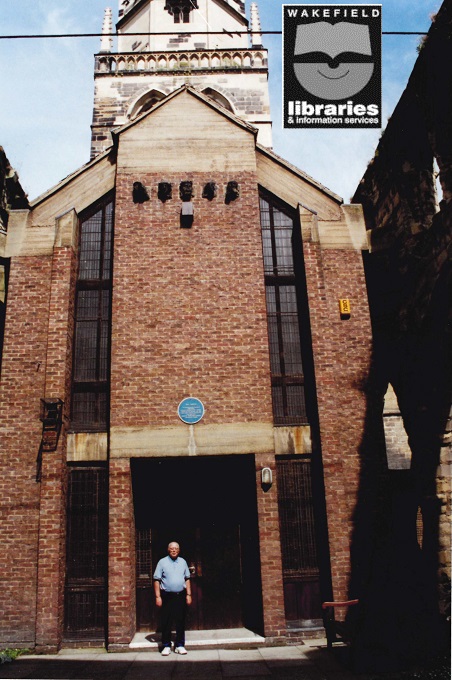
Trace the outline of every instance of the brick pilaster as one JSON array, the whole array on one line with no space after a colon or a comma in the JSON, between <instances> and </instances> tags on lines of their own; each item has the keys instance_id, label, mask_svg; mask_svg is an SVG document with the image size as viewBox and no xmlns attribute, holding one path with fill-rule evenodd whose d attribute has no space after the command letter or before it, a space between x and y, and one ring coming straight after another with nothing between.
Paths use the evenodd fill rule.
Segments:
<instances>
[{"instance_id":1,"label":"brick pilaster","mask_svg":"<svg viewBox=\"0 0 452 680\"><path fill-rule=\"evenodd\" d=\"M9 284L9 300L14 301L7 311L0 391L0 505L2 517L2 549L0 553L0 570L2 581L2 614L0 618L0 640L3 646L18 647L33 647L35 642L36 604L36 567L38 534L39 486L36 482L36 460L38 453L42 427L39 420L40 400L44 392L51 257L12 257Z\"/></svg>"},{"instance_id":2,"label":"brick pilaster","mask_svg":"<svg viewBox=\"0 0 452 680\"><path fill-rule=\"evenodd\" d=\"M109 513L109 547L108 642L110 650L126 648L133 637L136 628L135 577L135 532L130 461L126 459L115 459L110 462Z\"/></svg>"},{"instance_id":3,"label":"brick pilaster","mask_svg":"<svg viewBox=\"0 0 452 680\"><path fill-rule=\"evenodd\" d=\"M354 527L353 518L360 480L361 460L361 448L365 434L367 401L364 389L371 359L371 332L361 252L350 249L322 248L320 242L308 241L304 243L304 251L315 368L328 523L334 599L345 599L348 595L350 571L350 544ZM349 298L351 306L351 318L341 318L339 311L339 298Z\"/></svg>"},{"instance_id":4,"label":"brick pilaster","mask_svg":"<svg viewBox=\"0 0 452 680\"><path fill-rule=\"evenodd\" d=\"M66 516L66 494L67 486L66 463L66 437L64 422L57 450L43 453L42 457L38 554L37 610L36 631L36 646L42 651L56 651L61 643L64 613L63 605L64 599ZM64 402L64 415L69 416L70 379L72 362L73 313L76 265L76 257L73 247L55 247L52 265L47 350L45 398L61 398Z\"/></svg>"},{"instance_id":5,"label":"brick pilaster","mask_svg":"<svg viewBox=\"0 0 452 680\"><path fill-rule=\"evenodd\" d=\"M286 625L285 621L281 550L280 545L280 535L275 458L274 454L263 454L255 456L256 472L257 497L259 532L264 626L264 633L266 637L278 637L285 632ZM270 489L264 491L261 486L261 469L268 466L273 472L273 484Z\"/></svg>"}]
</instances>

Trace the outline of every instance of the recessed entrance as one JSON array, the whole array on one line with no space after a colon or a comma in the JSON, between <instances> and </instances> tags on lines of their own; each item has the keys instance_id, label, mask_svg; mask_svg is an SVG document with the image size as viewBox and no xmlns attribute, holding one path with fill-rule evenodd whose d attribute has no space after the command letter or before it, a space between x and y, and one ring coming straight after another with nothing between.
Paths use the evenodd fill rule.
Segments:
<instances>
[{"instance_id":1,"label":"recessed entrance","mask_svg":"<svg viewBox=\"0 0 452 680\"><path fill-rule=\"evenodd\" d=\"M154 604L152 574L159 559L167 554L167 544L175 539L181 546L181 555L187 560L192 576L193 603L188 611L187 630L206 630L245 627L259 633L262 629L262 608L254 456L231 456L226 457L139 459L131 461L137 541L137 630L155 631L158 624L158 611Z\"/></svg>"}]
</instances>

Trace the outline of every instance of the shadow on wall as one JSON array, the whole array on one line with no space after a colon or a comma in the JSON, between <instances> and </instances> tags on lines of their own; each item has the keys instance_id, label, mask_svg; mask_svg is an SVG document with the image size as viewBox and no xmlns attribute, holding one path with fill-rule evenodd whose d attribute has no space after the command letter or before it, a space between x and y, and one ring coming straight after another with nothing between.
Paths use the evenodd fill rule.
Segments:
<instances>
[{"instance_id":1,"label":"shadow on wall","mask_svg":"<svg viewBox=\"0 0 452 680\"><path fill-rule=\"evenodd\" d=\"M354 517L354 530L351 548L352 569L349 596L360 599L360 606L349 610L355 632L353 651L354 669L360 672L381 672L403 670L417 663L423 663L449 648L450 598L450 581L443 571L443 593L439 592L438 574L439 532L441 502L436 493L436 477L440 459L440 450L450 411L452 376L452 340L448 320L452 305L452 265L446 261L438 276L422 320L414 314L406 316L406 308L397 303L392 313L374 320L373 363L365 389L367 393L367 414L365 431L360 449L361 462L360 485ZM389 382L395 391L412 453L411 469L407 470L388 470L382 420L384 398ZM450 229L452 209L450 205L436 216ZM417 518L419 508L422 514L423 533L420 541L417 534ZM370 304L375 293L372 280L368 280Z\"/></svg>"}]
</instances>

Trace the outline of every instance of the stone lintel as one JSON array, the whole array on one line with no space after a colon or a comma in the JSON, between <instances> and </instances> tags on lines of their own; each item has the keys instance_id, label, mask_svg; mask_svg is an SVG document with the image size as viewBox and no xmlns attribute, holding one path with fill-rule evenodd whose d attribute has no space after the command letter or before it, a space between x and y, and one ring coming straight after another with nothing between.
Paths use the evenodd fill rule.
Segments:
<instances>
[{"instance_id":1,"label":"stone lintel","mask_svg":"<svg viewBox=\"0 0 452 680\"><path fill-rule=\"evenodd\" d=\"M275 455L281 455L304 454L312 453L312 447L311 428L308 424L304 426L284 427L274 427Z\"/></svg>"},{"instance_id":2,"label":"stone lintel","mask_svg":"<svg viewBox=\"0 0 452 680\"><path fill-rule=\"evenodd\" d=\"M74 462L91 461L93 462L106 461L108 456L108 436L106 432L98 433L69 433L67 439L67 462Z\"/></svg>"},{"instance_id":3,"label":"stone lintel","mask_svg":"<svg viewBox=\"0 0 452 680\"><path fill-rule=\"evenodd\" d=\"M274 451L273 423L257 422L239 422L233 423L207 425L200 423L191 426L183 424L171 426L117 427L112 427L110 435L110 458L149 457L182 456L195 455L217 455L240 454L269 453Z\"/></svg>"}]
</instances>

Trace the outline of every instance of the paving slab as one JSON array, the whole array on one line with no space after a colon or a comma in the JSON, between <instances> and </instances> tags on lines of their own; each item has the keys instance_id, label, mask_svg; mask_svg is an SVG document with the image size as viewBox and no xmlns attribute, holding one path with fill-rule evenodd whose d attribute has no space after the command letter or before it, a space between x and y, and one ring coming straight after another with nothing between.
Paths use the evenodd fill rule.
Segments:
<instances>
[{"instance_id":1,"label":"paving slab","mask_svg":"<svg viewBox=\"0 0 452 680\"><path fill-rule=\"evenodd\" d=\"M256 649L189 649L185 657L173 653L168 657L163 657L155 651L115 653L87 650L65 650L56 655L24 655L13 662L0 665L0 680L235 680L321 680L450 680L450 676L402 673L377 673L353 674L344 663L346 649L335 649L332 653L323 647L316 647L312 645L290 645L278 647L260 647Z\"/></svg>"}]
</instances>

